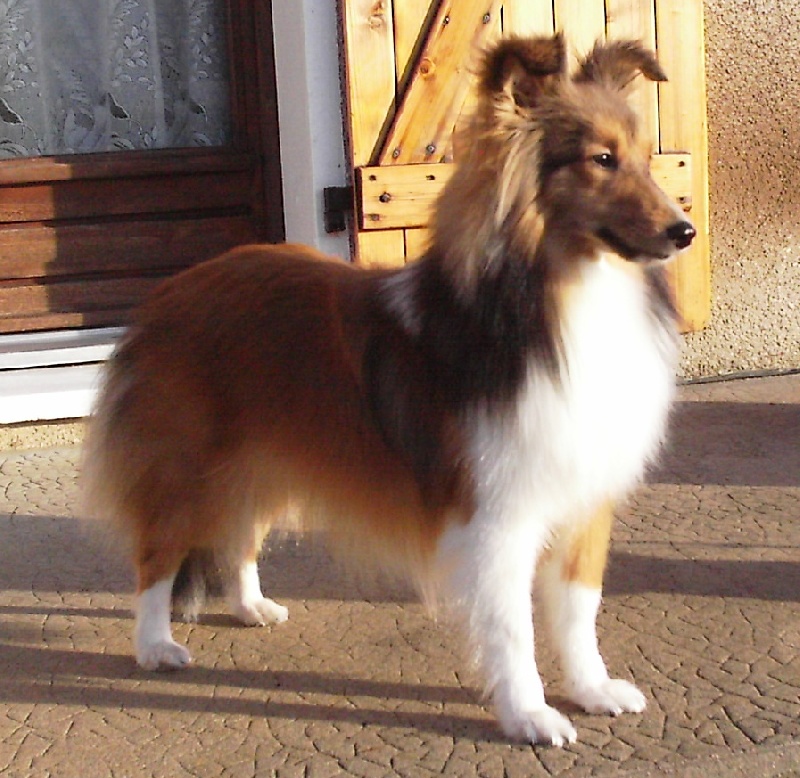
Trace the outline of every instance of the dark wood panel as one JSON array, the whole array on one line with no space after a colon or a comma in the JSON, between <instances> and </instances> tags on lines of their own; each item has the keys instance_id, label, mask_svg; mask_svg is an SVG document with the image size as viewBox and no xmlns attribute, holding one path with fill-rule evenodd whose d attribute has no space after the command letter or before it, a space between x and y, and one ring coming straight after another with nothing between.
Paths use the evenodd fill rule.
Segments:
<instances>
[{"instance_id":1,"label":"dark wood panel","mask_svg":"<svg viewBox=\"0 0 800 778\"><path fill-rule=\"evenodd\" d=\"M252 220L242 217L216 217L205 219L196 219L67 225L50 228L39 225L28 225L0 231L0 319L0 333L48 328L117 325L127 322L129 309L138 305L161 278L211 258L234 246L256 241L258 237Z\"/></svg>"},{"instance_id":2,"label":"dark wood panel","mask_svg":"<svg viewBox=\"0 0 800 778\"><path fill-rule=\"evenodd\" d=\"M7 334L50 330L124 326L129 322L133 308L120 308L118 309L94 310L78 313L49 313L33 317L16 317L0 318L0 334Z\"/></svg>"},{"instance_id":3,"label":"dark wood panel","mask_svg":"<svg viewBox=\"0 0 800 778\"><path fill-rule=\"evenodd\" d=\"M252 169L259 163L256 154L221 148L188 148L139 151L114 152L2 160L0 167L0 186L75 180L115 179L119 178L169 176L209 172L230 172Z\"/></svg>"},{"instance_id":4,"label":"dark wood panel","mask_svg":"<svg viewBox=\"0 0 800 778\"><path fill-rule=\"evenodd\" d=\"M40 183L0 188L0 222L12 223L116 217L130 215L227 209L250 210L252 201L253 175L252 171L239 171L231 173L204 173L169 177L63 181L56 184Z\"/></svg>"},{"instance_id":5,"label":"dark wood panel","mask_svg":"<svg viewBox=\"0 0 800 778\"><path fill-rule=\"evenodd\" d=\"M127 278L92 280L74 280L49 283L25 283L15 286L5 285L0 287L0 317L37 315L48 312L69 313L101 308L113 308L135 304L152 288L157 279L150 277L138 276Z\"/></svg>"},{"instance_id":6,"label":"dark wood panel","mask_svg":"<svg viewBox=\"0 0 800 778\"><path fill-rule=\"evenodd\" d=\"M67 281L52 283L33 283L0 287L0 331L7 332L31 329L41 329L43 321L47 320L50 326L95 326L99 314L109 319L106 323L118 323L127 318L126 311L139 304L152 289L162 280L163 276L141 277L87 281Z\"/></svg>"},{"instance_id":7,"label":"dark wood panel","mask_svg":"<svg viewBox=\"0 0 800 778\"><path fill-rule=\"evenodd\" d=\"M157 270L178 268L206 260L238 244L258 241L258 235L252 220L245 217L211 217L209 218L167 219L47 226L36 224L16 225L0 230L0 279L14 280L75 275L125 273L145 273Z\"/></svg>"}]
</instances>

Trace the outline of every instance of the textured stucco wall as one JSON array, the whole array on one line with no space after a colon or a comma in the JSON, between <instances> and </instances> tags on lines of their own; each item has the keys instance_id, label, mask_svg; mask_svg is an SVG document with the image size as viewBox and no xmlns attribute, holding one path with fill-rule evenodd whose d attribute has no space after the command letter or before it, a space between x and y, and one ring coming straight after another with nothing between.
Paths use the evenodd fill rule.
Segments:
<instances>
[{"instance_id":1,"label":"textured stucco wall","mask_svg":"<svg viewBox=\"0 0 800 778\"><path fill-rule=\"evenodd\" d=\"M705 0L708 111L711 247L713 298L712 320L706 330L685 339L683 373L692 377L754 369L800 368L800 66L796 63L800 45L800 2L781 0Z\"/></svg>"}]
</instances>

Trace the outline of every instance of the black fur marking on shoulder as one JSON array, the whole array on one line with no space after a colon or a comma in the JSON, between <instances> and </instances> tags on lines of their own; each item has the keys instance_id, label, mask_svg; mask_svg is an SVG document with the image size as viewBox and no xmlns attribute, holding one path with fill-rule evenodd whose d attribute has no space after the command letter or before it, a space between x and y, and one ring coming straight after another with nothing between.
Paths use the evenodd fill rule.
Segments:
<instances>
[{"instance_id":1,"label":"black fur marking on shoulder","mask_svg":"<svg viewBox=\"0 0 800 778\"><path fill-rule=\"evenodd\" d=\"M364 359L364 380L371 410L386 443L410 464L427 500L437 504L447 502L462 482L463 474L458 462L463 442L459 439L461 414L467 406L512 401L524 382L532 357L556 374L558 370L558 336L549 307L545 264L524 257L506 256L485 271L470 302L463 300L454 288L435 255L428 255L413 267L399 272L410 275L403 279L394 278L395 289L404 285L409 298L401 306L380 300L378 314L385 318L390 337L368 343Z\"/></svg>"},{"instance_id":2,"label":"black fur marking on shoulder","mask_svg":"<svg viewBox=\"0 0 800 778\"><path fill-rule=\"evenodd\" d=\"M557 369L557 350L553 323L548 312L546 269L544 264L522 257L507 254L485 270L470 301L463 300L443 273L439 262L429 262L419 277L418 304L421 314L421 326L417 346L423 354L432 382L449 408L459 409L466 404L478 402L490 403L513 399L524 380L530 360L537 359L551 369Z\"/></svg>"}]
</instances>

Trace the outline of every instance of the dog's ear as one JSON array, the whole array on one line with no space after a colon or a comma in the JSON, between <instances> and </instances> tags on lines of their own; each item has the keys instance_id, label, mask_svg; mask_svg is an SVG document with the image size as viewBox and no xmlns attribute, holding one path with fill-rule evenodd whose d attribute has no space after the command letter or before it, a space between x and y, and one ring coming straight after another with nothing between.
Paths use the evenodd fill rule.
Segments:
<instances>
[{"instance_id":1,"label":"dog's ear","mask_svg":"<svg viewBox=\"0 0 800 778\"><path fill-rule=\"evenodd\" d=\"M566 70L566 51L563 37L559 34L552 37L536 37L532 38L510 37L501 40L486 55L480 77L480 83L483 93L491 95L505 95L520 107L532 107L553 80L563 76Z\"/></svg>"},{"instance_id":2,"label":"dog's ear","mask_svg":"<svg viewBox=\"0 0 800 778\"><path fill-rule=\"evenodd\" d=\"M596 43L592 51L581 61L574 81L586 83L592 81L604 84L612 88L622 90L640 73L651 81L662 82L668 79L652 52L645 48L637 41L616 41L608 43Z\"/></svg>"}]
</instances>

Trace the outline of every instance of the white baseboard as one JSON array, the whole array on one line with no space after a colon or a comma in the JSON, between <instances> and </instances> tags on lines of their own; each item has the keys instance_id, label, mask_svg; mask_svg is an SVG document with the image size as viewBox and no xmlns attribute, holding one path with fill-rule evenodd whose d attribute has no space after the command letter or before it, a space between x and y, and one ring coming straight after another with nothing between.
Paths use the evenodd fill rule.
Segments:
<instances>
[{"instance_id":1,"label":"white baseboard","mask_svg":"<svg viewBox=\"0 0 800 778\"><path fill-rule=\"evenodd\" d=\"M110 355L123 330L119 328L63 331L0 336L0 424L4 425L66 419L79 419L88 415L94 402L102 362Z\"/></svg>"},{"instance_id":2,"label":"white baseboard","mask_svg":"<svg viewBox=\"0 0 800 778\"><path fill-rule=\"evenodd\" d=\"M95 397L101 364L93 364L0 371L0 424L9 424L83 418L89 415Z\"/></svg>"}]
</instances>

